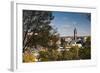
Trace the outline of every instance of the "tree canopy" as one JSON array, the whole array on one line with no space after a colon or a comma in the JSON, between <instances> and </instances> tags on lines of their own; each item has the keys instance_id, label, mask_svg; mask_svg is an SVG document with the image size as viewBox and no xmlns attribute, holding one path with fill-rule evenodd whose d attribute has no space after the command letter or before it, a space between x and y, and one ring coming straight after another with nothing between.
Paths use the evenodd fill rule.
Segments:
<instances>
[{"instance_id":1,"label":"tree canopy","mask_svg":"<svg viewBox=\"0 0 100 73\"><path fill-rule=\"evenodd\" d=\"M30 47L35 46L36 49L37 45L40 45L44 47L48 47L51 40L56 38L58 37L54 34L58 33L53 29L53 27L49 25L54 18L53 14L51 13L53 12L47 11L39 11L27 10L23 10L23 52L25 48L26 47ZM56 41L58 40L54 40L54 42ZM52 34L51 32L52 30Z\"/></svg>"}]
</instances>

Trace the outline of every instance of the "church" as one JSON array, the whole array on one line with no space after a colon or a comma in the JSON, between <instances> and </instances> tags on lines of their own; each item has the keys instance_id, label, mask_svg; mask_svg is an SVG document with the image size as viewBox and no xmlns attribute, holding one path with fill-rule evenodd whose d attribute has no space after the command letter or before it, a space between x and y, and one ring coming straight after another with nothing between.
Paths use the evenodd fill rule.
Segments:
<instances>
[{"instance_id":1,"label":"church","mask_svg":"<svg viewBox=\"0 0 100 73\"><path fill-rule=\"evenodd\" d=\"M59 45L60 49L63 48L64 49L62 45L61 47L61 42L62 44L61 40L63 39L65 43L66 48L71 48L73 46L78 46L79 48L82 47L82 46L85 41L87 37L88 36L78 36L77 33L77 29L76 26L73 30L73 36L70 36L60 37L59 41L56 43Z\"/></svg>"}]
</instances>

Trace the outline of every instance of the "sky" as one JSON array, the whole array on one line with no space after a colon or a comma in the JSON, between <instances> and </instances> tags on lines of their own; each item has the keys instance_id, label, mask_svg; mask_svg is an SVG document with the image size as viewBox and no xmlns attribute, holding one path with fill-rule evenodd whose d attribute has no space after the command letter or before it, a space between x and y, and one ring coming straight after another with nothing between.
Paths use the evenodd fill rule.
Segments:
<instances>
[{"instance_id":1,"label":"sky","mask_svg":"<svg viewBox=\"0 0 100 73\"><path fill-rule=\"evenodd\" d=\"M77 30L77 35L80 36L89 36L91 33L91 21L89 21L88 17L87 19L87 14L89 13L82 13L68 12L53 12L54 19L51 21L50 25L55 29L57 29L57 31L60 35L61 36L73 36L74 35L73 30L74 32L74 28L78 29Z\"/></svg>"}]
</instances>

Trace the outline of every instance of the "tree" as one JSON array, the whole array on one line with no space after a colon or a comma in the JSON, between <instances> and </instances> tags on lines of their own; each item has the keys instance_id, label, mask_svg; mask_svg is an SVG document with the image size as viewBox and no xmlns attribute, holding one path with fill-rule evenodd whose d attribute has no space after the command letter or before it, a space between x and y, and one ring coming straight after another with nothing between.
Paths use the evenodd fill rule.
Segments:
<instances>
[{"instance_id":1,"label":"tree","mask_svg":"<svg viewBox=\"0 0 100 73\"><path fill-rule=\"evenodd\" d=\"M39 11L27 10L23 10L23 53L25 49L25 47L30 47L35 46L36 49L38 44L39 45L44 47L48 47L49 46L48 42L49 43L51 39L52 41L52 37L56 37L55 33L56 33L53 29L52 26L49 25L54 18L54 15L53 17L52 12L48 11ZM53 30L53 32L52 34L50 31Z\"/></svg>"},{"instance_id":2,"label":"tree","mask_svg":"<svg viewBox=\"0 0 100 73\"><path fill-rule=\"evenodd\" d=\"M80 60L81 59L91 59L91 49L89 48L81 48L79 51Z\"/></svg>"},{"instance_id":3,"label":"tree","mask_svg":"<svg viewBox=\"0 0 100 73\"><path fill-rule=\"evenodd\" d=\"M85 43L85 47L87 48L91 48L91 38L92 37L88 36Z\"/></svg>"},{"instance_id":4,"label":"tree","mask_svg":"<svg viewBox=\"0 0 100 73\"><path fill-rule=\"evenodd\" d=\"M79 55L81 59L90 59L91 57L91 38L92 37L88 36L83 46L85 47L81 48L80 47L79 54Z\"/></svg>"},{"instance_id":5,"label":"tree","mask_svg":"<svg viewBox=\"0 0 100 73\"><path fill-rule=\"evenodd\" d=\"M62 56L61 60L72 60L73 58L73 53L69 51L64 50L62 53Z\"/></svg>"},{"instance_id":6,"label":"tree","mask_svg":"<svg viewBox=\"0 0 100 73\"><path fill-rule=\"evenodd\" d=\"M65 39L63 38L61 38L61 46L64 47L65 45Z\"/></svg>"}]
</instances>

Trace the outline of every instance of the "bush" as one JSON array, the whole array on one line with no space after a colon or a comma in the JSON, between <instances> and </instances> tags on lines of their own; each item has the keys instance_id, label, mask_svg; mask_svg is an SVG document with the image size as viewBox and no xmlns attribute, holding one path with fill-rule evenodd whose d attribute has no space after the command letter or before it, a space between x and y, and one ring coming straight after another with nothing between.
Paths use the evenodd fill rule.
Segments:
<instances>
[{"instance_id":1,"label":"bush","mask_svg":"<svg viewBox=\"0 0 100 73\"><path fill-rule=\"evenodd\" d=\"M48 57L49 59L48 52L49 51L40 51L39 53L39 57L40 61L48 61L49 60Z\"/></svg>"},{"instance_id":2,"label":"bush","mask_svg":"<svg viewBox=\"0 0 100 73\"><path fill-rule=\"evenodd\" d=\"M54 61L61 60L62 54L60 53L56 50L52 49L53 50L41 51L39 53L40 57L39 55L40 58L40 61Z\"/></svg>"},{"instance_id":3,"label":"bush","mask_svg":"<svg viewBox=\"0 0 100 73\"><path fill-rule=\"evenodd\" d=\"M26 51L23 53L23 62L35 62L37 60L34 55L33 56L30 52Z\"/></svg>"},{"instance_id":4,"label":"bush","mask_svg":"<svg viewBox=\"0 0 100 73\"><path fill-rule=\"evenodd\" d=\"M79 53L80 59L91 59L91 49L89 48L83 48L79 50Z\"/></svg>"},{"instance_id":5,"label":"bush","mask_svg":"<svg viewBox=\"0 0 100 73\"><path fill-rule=\"evenodd\" d=\"M39 54L40 61L56 61L69 60L75 60L79 59L79 48L76 46L75 46L71 48L70 47L69 51L65 49L65 50L58 52L57 50L51 49L44 51L40 51Z\"/></svg>"}]
</instances>

